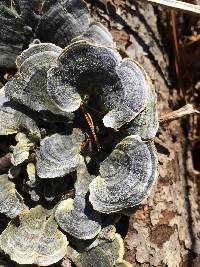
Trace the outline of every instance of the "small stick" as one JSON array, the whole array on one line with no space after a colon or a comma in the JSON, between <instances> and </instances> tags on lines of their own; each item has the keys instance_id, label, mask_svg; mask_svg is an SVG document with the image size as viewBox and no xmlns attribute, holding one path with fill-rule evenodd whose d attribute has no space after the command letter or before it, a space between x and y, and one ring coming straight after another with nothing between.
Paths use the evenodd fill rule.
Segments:
<instances>
[{"instance_id":1,"label":"small stick","mask_svg":"<svg viewBox=\"0 0 200 267\"><path fill-rule=\"evenodd\" d=\"M199 33L196 37L196 39L190 40L187 41L189 42L182 43L181 46L183 48L187 47L194 44L195 43L199 41L200 41L200 35Z\"/></svg>"},{"instance_id":2,"label":"small stick","mask_svg":"<svg viewBox=\"0 0 200 267\"><path fill-rule=\"evenodd\" d=\"M97 146L97 148L99 151L101 147L96 135L95 131L95 127L94 126L93 121L90 115L86 110L83 105L84 104L81 104L81 108L87 121L90 128L95 141Z\"/></svg>"},{"instance_id":3,"label":"small stick","mask_svg":"<svg viewBox=\"0 0 200 267\"><path fill-rule=\"evenodd\" d=\"M169 122L174 120L179 119L183 117L188 115L198 113L198 114L200 113L197 109L196 111L191 104L186 104L186 105L179 109L172 112L166 113L168 114L162 115L159 119L159 123L162 124L166 122Z\"/></svg>"},{"instance_id":4,"label":"small stick","mask_svg":"<svg viewBox=\"0 0 200 267\"><path fill-rule=\"evenodd\" d=\"M151 3L153 5L159 5L170 8L180 11L188 13L192 13L194 15L200 15L200 6L188 3L182 1L172 0L139 0L147 3Z\"/></svg>"}]
</instances>

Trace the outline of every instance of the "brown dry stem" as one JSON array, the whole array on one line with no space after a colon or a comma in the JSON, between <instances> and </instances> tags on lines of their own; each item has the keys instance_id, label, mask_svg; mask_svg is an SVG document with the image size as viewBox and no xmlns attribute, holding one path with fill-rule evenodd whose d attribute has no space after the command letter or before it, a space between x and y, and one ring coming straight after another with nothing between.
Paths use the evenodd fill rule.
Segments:
<instances>
[{"instance_id":1,"label":"brown dry stem","mask_svg":"<svg viewBox=\"0 0 200 267\"><path fill-rule=\"evenodd\" d=\"M200 6L188 3L182 1L172 0L139 0L141 1L149 3L153 5L158 5L172 9L174 9L182 12L191 13L194 15L200 15Z\"/></svg>"},{"instance_id":2,"label":"brown dry stem","mask_svg":"<svg viewBox=\"0 0 200 267\"><path fill-rule=\"evenodd\" d=\"M96 135L95 128L91 115L88 113L83 104L81 104L81 107L80 105L82 112L83 112L87 122L91 130L93 138L94 138L98 151L101 149L101 148L100 144Z\"/></svg>"},{"instance_id":3,"label":"brown dry stem","mask_svg":"<svg viewBox=\"0 0 200 267\"><path fill-rule=\"evenodd\" d=\"M188 115L194 114L198 114L200 113L197 109L196 111L191 104L186 104L186 105L179 109L172 112L170 112L161 116L160 115L159 122L160 124L167 123L165 122L170 122L174 120L176 120Z\"/></svg>"}]
</instances>

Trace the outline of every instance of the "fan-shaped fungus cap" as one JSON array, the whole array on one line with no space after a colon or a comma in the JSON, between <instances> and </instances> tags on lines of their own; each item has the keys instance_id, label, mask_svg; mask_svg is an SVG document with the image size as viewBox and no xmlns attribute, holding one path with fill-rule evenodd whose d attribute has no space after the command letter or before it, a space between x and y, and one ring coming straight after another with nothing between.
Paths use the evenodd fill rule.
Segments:
<instances>
[{"instance_id":1,"label":"fan-shaped fungus cap","mask_svg":"<svg viewBox=\"0 0 200 267\"><path fill-rule=\"evenodd\" d=\"M23 28L24 24L23 19L18 16L12 11L8 8L2 4L0 6L0 33L1 31L0 38L0 67L7 68L15 68L15 60L17 56L18 55L19 55L23 47L25 39L25 36Z\"/></svg>"},{"instance_id":2,"label":"fan-shaped fungus cap","mask_svg":"<svg viewBox=\"0 0 200 267\"><path fill-rule=\"evenodd\" d=\"M83 164L77 168L77 180L75 184L75 198L73 199L70 198L61 202L58 206L55 213L55 217L59 225L62 229L70 234L76 238L85 240L94 238L98 234L101 229L101 216L99 212L94 211L86 196L90 182L95 178L89 174L85 165Z\"/></svg>"},{"instance_id":3,"label":"fan-shaped fungus cap","mask_svg":"<svg viewBox=\"0 0 200 267\"><path fill-rule=\"evenodd\" d=\"M40 266L46 266L54 263L58 261L63 258L67 251L67 247L68 243L66 236L57 229L57 225L55 221L50 217L50 212L46 210L40 206L38 206L19 216L19 222L13 220L9 223L7 227L2 233L0 237L0 245L4 252L8 254L10 258L20 264L36 264Z\"/></svg>"},{"instance_id":4,"label":"fan-shaped fungus cap","mask_svg":"<svg viewBox=\"0 0 200 267\"><path fill-rule=\"evenodd\" d=\"M47 78L48 88L48 92L51 98L60 110L68 112L75 111L80 107L82 98L85 96L89 95L89 103L102 112L108 113L103 117L103 122L106 127L119 128L124 124L135 118L145 107L148 94L148 84L140 67L129 59L122 59L120 55L113 49L102 46L89 43L85 41L78 41L65 48L58 59L58 67L51 68L48 72Z\"/></svg>"},{"instance_id":5,"label":"fan-shaped fungus cap","mask_svg":"<svg viewBox=\"0 0 200 267\"><path fill-rule=\"evenodd\" d=\"M27 50L17 59L17 63L19 66L19 70L12 80L8 81L5 86L5 93L8 98L26 106L31 109L37 111L43 111L48 110L54 113L61 113L52 102L47 93L47 70L52 67L56 65L57 58L59 54L56 50L54 45L45 46L38 44L31 47ZM43 51L46 47L47 51ZM57 50L59 51L59 47ZM41 46L41 48L38 47Z\"/></svg>"},{"instance_id":6,"label":"fan-shaped fungus cap","mask_svg":"<svg viewBox=\"0 0 200 267\"><path fill-rule=\"evenodd\" d=\"M49 51L50 53L51 51L60 54L62 52L62 48L59 47L54 44L50 43L40 43L38 44L30 44L28 49L25 50L17 57L16 62L18 69L22 65L24 61L30 57L39 53L45 52Z\"/></svg>"},{"instance_id":7,"label":"fan-shaped fungus cap","mask_svg":"<svg viewBox=\"0 0 200 267\"><path fill-rule=\"evenodd\" d=\"M100 44L106 46L114 47L114 44L113 39L111 34L106 27L104 27L101 23L97 22L92 22L89 27L87 31L82 35L77 37L72 40L73 42L75 41L84 40L94 44Z\"/></svg>"},{"instance_id":8,"label":"fan-shaped fungus cap","mask_svg":"<svg viewBox=\"0 0 200 267\"><path fill-rule=\"evenodd\" d=\"M139 136L133 135L125 138L121 141L107 158L100 164L100 176L96 177L91 183L89 187L90 191L90 195L89 198L95 210L105 213L110 213L122 210L129 207L132 207L140 203L147 197L149 192L156 177L157 165L156 155L154 145L150 142L144 143Z\"/></svg>"},{"instance_id":9,"label":"fan-shaped fungus cap","mask_svg":"<svg viewBox=\"0 0 200 267\"><path fill-rule=\"evenodd\" d=\"M4 175L0 175L0 212L11 218L13 218L15 217L26 208L21 195L17 192L15 188L15 184L8 179L8 175L6 174L2 174Z\"/></svg>"},{"instance_id":10,"label":"fan-shaped fungus cap","mask_svg":"<svg viewBox=\"0 0 200 267\"><path fill-rule=\"evenodd\" d=\"M50 6L49 10L46 11L41 18L38 28L36 32L37 37L43 42L50 42L55 43L60 46L64 47L70 43L72 39L86 31L89 26L90 21L89 20L90 16L85 2L81 0L58 0L55 4Z\"/></svg>"},{"instance_id":11,"label":"fan-shaped fungus cap","mask_svg":"<svg viewBox=\"0 0 200 267\"><path fill-rule=\"evenodd\" d=\"M94 266L94 262L95 263L95 267L111 267L116 266L117 262L121 262L124 254L124 248L123 241L120 235L118 234L114 234L112 240L102 240L102 241L99 245L88 250L80 253L76 251L70 247L67 254L68 256L77 266L82 267Z\"/></svg>"},{"instance_id":12,"label":"fan-shaped fungus cap","mask_svg":"<svg viewBox=\"0 0 200 267\"><path fill-rule=\"evenodd\" d=\"M78 239L83 239L85 240L94 238L99 232L101 228L101 218L100 214L93 210L92 206L91 205L85 198L85 196L76 196L74 200L72 199L68 199L61 202L58 207L55 214L55 217L59 225L62 229Z\"/></svg>"},{"instance_id":13,"label":"fan-shaped fungus cap","mask_svg":"<svg viewBox=\"0 0 200 267\"><path fill-rule=\"evenodd\" d=\"M62 135L57 133L49 137L44 138L41 142L39 150L36 153L36 157L37 161L36 166L37 173L40 178L53 178L65 175L75 170L77 166L81 164L84 158L80 155L81 145L84 139L83 133L78 129L74 129L72 135Z\"/></svg>"},{"instance_id":14,"label":"fan-shaped fungus cap","mask_svg":"<svg viewBox=\"0 0 200 267\"><path fill-rule=\"evenodd\" d=\"M36 0L19 0L17 4L20 8L20 15L6 7L4 3L0 6L0 64L1 67L11 68L15 68L15 60L16 58L27 44L34 36L44 42L52 42L60 46L64 47L70 43L73 38L82 34L88 29L90 21L89 20L89 12L85 2L81 0L65 0L51 1L52 3L49 3L50 1ZM41 2L45 2L44 9ZM43 11L38 14L34 11L36 11Z\"/></svg>"},{"instance_id":15,"label":"fan-shaped fungus cap","mask_svg":"<svg viewBox=\"0 0 200 267\"><path fill-rule=\"evenodd\" d=\"M153 139L155 136L157 132L158 128L158 119L156 101L157 103L157 96L154 88L148 76L144 70L144 75L145 75L149 85L149 88L147 101L145 109L133 120L126 126L126 128L128 135L138 135L144 140Z\"/></svg>"},{"instance_id":16,"label":"fan-shaped fungus cap","mask_svg":"<svg viewBox=\"0 0 200 267\"><path fill-rule=\"evenodd\" d=\"M5 96L5 94L4 87L0 89L0 135L7 135L11 134L16 133L23 129L26 129L31 135L39 138L40 136L40 132L38 127L37 126L35 121L28 116L22 111L24 110L18 111L16 103L10 102L9 101Z\"/></svg>"}]
</instances>

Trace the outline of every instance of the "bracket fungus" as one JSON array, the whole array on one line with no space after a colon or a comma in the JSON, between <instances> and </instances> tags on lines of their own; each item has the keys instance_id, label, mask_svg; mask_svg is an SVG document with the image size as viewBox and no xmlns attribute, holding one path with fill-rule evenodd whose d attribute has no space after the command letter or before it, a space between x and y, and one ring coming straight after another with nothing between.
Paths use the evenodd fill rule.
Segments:
<instances>
[{"instance_id":1,"label":"bracket fungus","mask_svg":"<svg viewBox=\"0 0 200 267\"><path fill-rule=\"evenodd\" d=\"M86 196L86 195L90 181L92 181L93 177L89 175L85 167L81 166L77 173L77 181L75 184L75 198L73 199L70 198L61 202L58 206L55 213L55 217L59 225L62 229L70 234L76 238L85 240L94 238L101 230L101 216L99 212L94 211Z\"/></svg>"},{"instance_id":2,"label":"bracket fungus","mask_svg":"<svg viewBox=\"0 0 200 267\"><path fill-rule=\"evenodd\" d=\"M0 30L1 34L0 39L0 67L15 68L15 59L28 44L32 42L33 38L38 38L43 42L52 42L57 45L64 47L70 43L72 39L82 34L88 29L90 22L90 18L86 3L81 0L62 0L54 1L49 6L49 1L33 0L35 1L25 0L19 0L19 10L12 7L10 8L2 4L0 7Z\"/></svg>"},{"instance_id":3,"label":"bracket fungus","mask_svg":"<svg viewBox=\"0 0 200 267\"><path fill-rule=\"evenodd\" d=\"M20 69L21 65L23 64L25 60L34 55L40 53L49 51L49 52L53 51L52 52L58 53L58 54L62 52L62 49L58 46L55 45L51 43L41 43L37 44L30 44L29 48L25 50L17 57L16 62L17 67Z\"/></svg>"},{"instance_id":4,"label":"bracket fungus","mask_svg":"<svg viewBox=\"0 0 200 267\"><path fill-rule=\"evenodd\" d=\"M41 142L40 148L36 153L36 157L37 161L36 166L37 173L40 178L53 178L65 175L75 170L77 166L81 164L84 158L80 155L81 145L84 139L83 133L78 129L74 129L72 135L62 135L57 133L49 137L44 138Z\"/></svg>"},{"instance_id":5,"label":"bracket fungus","mask_svg":"<svg viewBox=\"0 0 200 267\"><path fill-rule=\"evenodd\" d=\"M81 239L85 240L94 238L99 232L101 228L101 215L93 210L90 203L84 198L86 197L77 196L73 199L68 199L63 201L59 204L55 214L56 219L60 227L66 232L79 239Z\"/></svg>"},{"instance_id":6,"label":"bracket fungus","mask_svg":"<svg viewBox=\"0 0 200 267\"><path fill-rule=\"evenodd\" d=\"M114 47L115 45L112 36L106 27L104 27L101 23L97 22L92 22L89 27L85 33L73 39L72 42L84 40L89 42L91 43L98 44L110 47Z\"/></svg>"},{"instance_id":7,"label":"bracket fungus","mask_svg":"<svg viewBox=\"0 0 200 267\"><path fill-rule=\"evenodd\" d=\"M1 3L0 8L0 33L1 31L0 38L0 67L9 68L13 68L16 57L19 55L23 48L24 43L26 38L25 36L23 19L7 7Z\"/></svg>"},{"instance_id":8,"label":"bracket fungus","mask_svg":"<svg viewBox=\"0 0 200 267\"><path fill-rule=\"evenodd\" d=\"M89 43L85 41L78 41L66 47L58 58L58 66L50 69L47 74L48 92L52 100L61 111L71 112L76 110L80 107L82 99L87 95L95 97L95 105L99 107L101 112L108 113L103 117L103 122L106 127L117 129L126 123L132 120L145 108L148 92L148 86L144 74L139 66L129 59L122 59L118 52L113 49L99 45Z\"/></svg>"},{"instance_id":9,"label":"bracket fungus","mask_svg":"<svg viewBox=\"0 0 200 267\"><path fill-rule=\"evenodd\" d=\"M51 42L56 44L62 47L64 47L70 43L73 38L80 35L88 29L90 21L90 16L85 2L81 0L58 0L55 4L50 6L48 10L44 13L40 20L36 34L39 39L43 42Z\"/></svg>"},{"instance_id":10,"label":"bracket fungus","mask_svg":"<svg viewBox=\"0 0 200 267\"><path fill-rule=\"evenodd\" d=\"M47 84L47 70L56 64L57 58L61 49L52 44L46 45L42 45L38 44L38 45L31 46L28 50L24 51L21 56L17 58L17 62L19 70L12 80L7 82L5 86L5 92L7 97L12 100L24 105L33 110L38 111L43 111L48 110L54 113L60 113L53 104L48 96L46 88Z\"/></svg>"},{"instance_id":11,"label":"bracket fungus","mask_svg":"<svg viewBox=\"0 0 200 267\"><path fill-rule=\"evenodd\" d=\"M25 111L23 112L24 109L19 110L19 109L16 103L9 101L9 99L5 97L5 92L4 87L0 89L0 135L7 135L19 132L21 130L26 129L29 134L38 138L40 137L40 131L36 123L32 118L27 115Z\"/></svg>"},{"instance_id":12,"label":"bracket fungus","mask_svg":"<svg viewBox=\"0 0 200 267\"><path fill-rule=\"evenodd\" d=\"M128 135L138 135L144 140L149 140L154 138L157 132L159 124L158 123L157 106L156 108L157 98L156 93L151 81L146 72L144 70L144 75L146 76L146 80L149 85L149 87L147 101L145 108L141 113L139 113L137 117L133 120L126 126L126 130Z\"/></svg>"},{"instance_id":13,"label":"bracket fungus","mask_svg":"<svg viewBox=\"0 0 200 267\"><path fill-rule=\"evenodd\" d=\"M142 202L147 197L156 177L157 163L154 145L150 142L144 143L139 136L133 135L127 137L122 140L105 160L100 164L100 175L93 180L89 186L90 192L89 198L95 210L105 213L110 213L122 210L136 205Z\"/></svg>"},{"instance_id":14,"label":"bracket fungus","mask_svg":"<svg viewBox=\"0 0 200 267\"><path fill-rule=\"evenodd\" d=\"M4 150L0 151L4 155L9 154L9 162L1 169L0 182L0 212L11 218L7 228L0 234L0 248L19 264L34 264L45 266L55 263L65 257L70 258L77 267L87 267L91 266L102 267L128 267L133 266L123 259L124 253L123 239L116 231L115 224L120 221L121 214L130 214L132 208L141 203L148 195L157 175L157 159L153 141L158 129L158 124L155 89L143 67L133 60L120 56L110 33L102 24L91 19L86 3L82 0L18 0L13 10L5 6L5 1L0 8L0 67L17 67L18 71L0 90L0 133L2 140L7 137ZM29 205L34 200L36 207L28 210L23 201ZM20 195L15 188L15 184L9 180L15 178L16 188L20 188ZM45 204L52 210L44 209Z\"/></svg>"},{"instance_id":15,"label":"bracket fungus","mask_svg":"<svg viewBox=\"0 0 200 267\"><path fill-rule=\"evenodd\" d=\"M23 201L23 197L19 194L15 188L15 184L8 179L8 175L6 174L2 174L4 175L0 175L0 213L4 213L7 216L11 218L13 218L15 217L26 208L24 203Z\"/></svg>"},{"instance_id":16,"label":"bracket fungus","mask_svg":"<svg viewBox=\"0 0 200 267\"><path fill-rule=\"evenodd\" d=\"M74 249L70 247L69 248L67 254L68 257L79 267L83 267L94 266L94 262L95 263L95 267L109 267L118 266L118 264L126 263L127 265L124 266L131 266L129 263L123 260L124 252L124 248L123 241L120 235L115 233L113 233L112 239L107 240L106 238L101 240L98 245L87 250L82 252L79 252Z\"/></svg>"},{"instance_id":17,"label":"bracket fungus","mask_svg":"<svg viewBox=\"0 0 200 267\"><path fill-rule=\"evenodd\" d=\"M68 242L66 236L57 229L57 225L51 216L50 211L46 210L40 206L35 207L26 212L19 215L19 219L15 219L11 220L7 227L2 233L0 237L0 246L11 258L13 260L20 264L36 264L40 266L46 266L54 263L58 261L64 257L67 251Z\"/></svg>"},{"instance_id":18,"label":"bracket fungus","mask_svg":"<svg viewBox=\"0 0 200 267\"><path fill-rule=\"evenodd\" d=\"M20 12L21 17L22 17L27 25L36 26L37 21L39 20L39 16L35 11L39 10L39 9L42 4L42 2L45 0L31 0L33 1L25 0L18 0L19 4Z\"/></svg>"}]
</instances>

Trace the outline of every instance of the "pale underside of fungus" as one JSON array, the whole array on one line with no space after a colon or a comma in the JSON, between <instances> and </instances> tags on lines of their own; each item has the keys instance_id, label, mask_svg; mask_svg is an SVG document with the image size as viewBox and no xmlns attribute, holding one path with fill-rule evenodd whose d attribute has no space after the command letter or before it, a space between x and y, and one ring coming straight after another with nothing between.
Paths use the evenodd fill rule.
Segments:
<instances>
[{"instance_id":1,"label":"pale underside of fungus","mask_svg":"<svg viewBox=\"0 0 200 267\"><path fill-rule=\"evenodd\" d=\"M34 148L34 142L33 142L23 133L18 133L15 138L16 141L18 142L16 146L13 147L13 151L11 159L11 163L16 166L22 163L26 160L28 159L29 155L29 151Z\"/></svg>"},{"instance_id":2,"label":"pale underside of fungus","mask_svg":"<svg viewBox=\"0 0 200 267\"><path fill-rule=\"evenodd\" d=\"M1 170L0 181L0 212L12 219L0 236L0 248L13 260L19 264L36 264L40 266L46 266L57 262L67 256L78 267L128 267L133 266L124 260L124 242L114 226L120 220L121 214L128 214L149 195L157 175L157 159L153 141L158 129L158 122L155 89L143 67L132 59L122 58L108 29L98 22L93 21L83 0L16 0L12 8L0 6L0 67L17 68L17 72L0 90L0 136L7 139L0 154L6 159L7 154L11 155L5 168ZM27 206L34 201L36 207L29 210ZM44 205L50 208L45 210Z\"/></svg>"}]
</instances>

